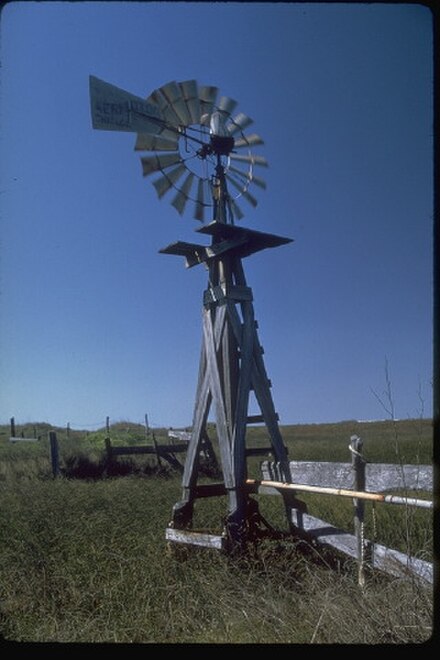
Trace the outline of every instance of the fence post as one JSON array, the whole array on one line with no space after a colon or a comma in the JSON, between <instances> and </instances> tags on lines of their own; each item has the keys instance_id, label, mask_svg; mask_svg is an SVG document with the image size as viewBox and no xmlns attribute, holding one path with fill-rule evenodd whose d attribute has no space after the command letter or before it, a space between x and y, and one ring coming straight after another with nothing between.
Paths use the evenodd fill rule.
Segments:
<instances>
[{"instance_id":1,"label":"fence post","mask_svg":"<svg viewBox=\"0 0 440 660\"><path fill-rule=\"evenodd\" d=\"M153 443L155 448L158 465L160 468L161 466L161 459L159 451L157 442L156 441L154 430L153 429L152 435Z\"/></svg>"},{"instance_id":2,"label":"fence post","mask_svg":"<svg viewBox=\"0 0 440 660\"><path fill-rule=\"evenodd\" d=\"M110 463L111 463L113 457L112 450L111 441L109 437L106 437L105 440L105 445L107 458L107 462Z\"/></svg>"},{"instance_id":3,"label":"fence post","mask_svg":"<svg viewBox=\"0 0 440 660\"><path fill-rule=\"evenodd\" d=\"M355 534L357 538L358 554L358 582L360 586L364 586L365 582L364 569L364 512L365 505L364 500L357 498L353 498L354 510L354 520ZM349 447L352 455L352 465L354 472L354 490L359 491L365 491L365 461L362 455L363 442L358 436L354 435L350 439L350 443Z\"/></svg>"},{"instance_id":4,"label":"fence post","mask_svg":"<svg viewBox=\"0 0 440 660\"><path fill-rule=\"evenodd\" d=\"M49 433L50 449L52 469L53 477L56 478L59 474L59 459L58 442L56 432L50 431Z\"/></svg>"}]
</instances>

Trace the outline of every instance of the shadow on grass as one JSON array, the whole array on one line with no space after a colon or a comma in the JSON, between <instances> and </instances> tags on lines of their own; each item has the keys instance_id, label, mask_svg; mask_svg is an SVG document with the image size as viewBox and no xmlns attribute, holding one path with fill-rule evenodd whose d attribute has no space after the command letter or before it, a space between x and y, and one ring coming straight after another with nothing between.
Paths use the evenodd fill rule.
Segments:
<instances>
[{"instance_id":1,"label":"shadow on grass","mask_svg":"<svg viewBox=\"0 0 440 660\"><path fill-rule=\"evenodd\" d=\"M94 459L84 454L79 454L66 457L61 468L61 473L64 477L72 479L97 480L108 478L121 477L132 475L141 476L160 476L167 477L173 474L172 470L165 467L146 464L142 465L137 464L133 461L127 459L123 460L108 460L105 456L100 459Z\"/></svg>"},{"instance_id":2,"label":"shadow on grass","mask_svg":"<svg viewBox=\"0 0 440 660\"><path fill-rule=\"evenodd\" d=\"M147 463L141 464L129 459L124 459L110 460L105 456L99 459L95 459L80 453L75 455L71 455L65 458L61 469L61 473L64 477L73 479L96 480L134 475L135 476L160 477L165 478L175 476L178 471L168 464L154 465ZM219 471L217 467L212 465L209 461L201 462L199 472L204 475L216 479L219 475Z\"/></svg>"}]
</instances>

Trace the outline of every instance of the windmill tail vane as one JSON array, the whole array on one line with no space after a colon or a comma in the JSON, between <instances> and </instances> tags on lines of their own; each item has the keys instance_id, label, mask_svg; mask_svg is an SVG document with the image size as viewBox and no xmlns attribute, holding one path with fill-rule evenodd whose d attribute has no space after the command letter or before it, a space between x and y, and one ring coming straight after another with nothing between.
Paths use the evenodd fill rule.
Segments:
<instances>
[{"instance_id":1,"label":"windmill tail vane","mask_svg":"<svg viewBox=\"0 0 440 660\"><path fill-rule=\"evenodd\" d=\"M132 132L137 134L134 150L151 154L141 156L142 172L144 177L156 176L152 183L160 200L168 193L172 195L171 204L181 216L191 204L195 220L205 223L207 210L211 207L214 220L233 224L235 219L239 220L245 215L236 200L244 200L256 207L257 200L248 189L254 186L264 189L267 183L253 172L256 167L267 167L267 160L262 156L253 153L253 147L263 144L262 138L254 133L246 135L245 131L254 121L242 112L234 114L237 102L228 96L220 96L217 86L201 86L194 80L170 82L155 90L145 99L125 91L94 76L89 77L92 124L95 129Z\"/></svg>"}]
</instances>

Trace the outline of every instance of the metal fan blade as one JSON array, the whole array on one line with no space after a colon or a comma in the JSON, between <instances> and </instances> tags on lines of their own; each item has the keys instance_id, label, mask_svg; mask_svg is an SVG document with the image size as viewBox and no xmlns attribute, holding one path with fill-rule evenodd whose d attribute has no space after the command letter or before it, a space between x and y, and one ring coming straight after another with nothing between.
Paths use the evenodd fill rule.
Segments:
<instances>
[{"instance_id":1,"label":"metal fan blade","mask_svg":"<svg viewBox=\"0 0 440 660\"><path fill-rule=\"evenodd\" d=\"M194 80L189 80L178 83L190 117L190 124L197 124L200 120L200 105L197 82Z\"/></svg>"},{"instance_id":2,"label":"metal fan blade","mask_svg":"<svg viewBox=\"0 0 440 660\"><path fill-rule=\"evenodd\" d=\"M182 161L179 151L171 154L158 155L142 157L141 159L143 171L143 175L146 176L156 171L165 169Z\"/></svg>"},{"instance_id":3,"label":"metal fan blade","mask_svg":"<svg viewBox=\"0 0 440 660\"><path fill-rule=\"evenodd\" d=\"M229 175L226 175L227 180L238 190L239 190L241 194L252 206L256 207L258 203L256 199L241 185L236 181Z\"/></svg>"},{"instance_id":4,"label":"metal fan blade","mask_svg":"<svg viewBox=\"0 0 440 660\"><path fill-rule=\"evenodd\" d=\"M267 187L266 181L261 178L257 176L252 173L251 179L251 183L253 183L260 188L264 189L268 188Z\"/></svg>"},{"instance_id":5,"label":"metal fan blade","mask_svg":"<svg viewBox=\"0 0 440 660\"><path fill-rule=\"evenodd\" d=\"M230 202L231 208L234 218L239 219L237 220L243 219L244 215L240 208L234 199L230 198Z\"/></svg>"},{"instance_id":6,"label":"metal fan blade","mask_svg":"<svg viewBox=\"0 0 440 660\"><path fill-rule=\"evenodd\" d=\"M186 204L188 200L191 187L194 178L194 174L190 172L187 176L183 183L181 189L177 193L173 199L171 203L176 209L181 216L185 209Z\"/></svg>"},{"instance_id":7,"label":"metal fan blade","mask_svg":"<svg viewBox=\"0 0 440 660\"><path fill-rule=\"evenodd\" d=\"M186 167L181 163L175 168L167 173L163 172L161 178L153 182L153 186L154 186L158 195L159 199L163 197L167 191L171 188L186 171Z\"/></svg>"},{"instance_id":8,"label":"metal fan blade","mask_svg":"<svg viewBox=\"0 0 440 660\"><path fill-rule=\"evenodd\" d=\"M239 148L249 146L253 146L261 144L264 144L262 138L256 134L252 134L248 136L244 136L244 135L240 138L234 140L234 147Z\"/></svg>"},{"instance_id":9,"label":"metal fan blade","mask_svg":"<svg viewBox=\"0 0 440 660\"><path fill-rule=\"evenodd\" d=\"M89 82L92 124L95 129L137 132L146 132L154 134L160 131L164 118L158 106L150 100L143 99L93 76L89 76Z\"/></svg>"},{"instance_id":10,"label":"metal fan blade","mask_svg":"<svg viewBox=\"0 0 440 660\"><path fill-rule=\"evenodd\" d=\"M170 104L172 104L180 98L181 98L181 93L177 83L174 81L172 81L160 87L160 91Z\"/></svg>"},{"instance_id":11,"label":"metal fan blade","mask_svg":"<svg viewBox=\"0 0 440 660\"><path fill-rule=\"evenodd\" d=\"M149 98L154 103L159 107L160 111L166 122L172 126L178 127L181 121L170 102L162 92L162 88L154 91Z\"/></svg>"},{"instance_id":12,"label":"metal fan blade","mask_svg":"<svg viewBox=\"0 0 440 660\"><path fill-rule=\"evenodd\" d=\"M173 81L161 87L160 89L162 93L169 102L174 111L179 118L181 125L186 126L191 123L191 116L184 100L182 96L182 92L179 84Z\"/></svg>"},{"instance_id":13,"label":"metal fan blade","mask_svg":"<svg viewBox=\"0 0 440 660\"><path fill-rule=\"evenodd\" d=\"M266 190L266 182L261 178L253 174L253 172L245 172L234 167L230 165L228 171L233 172L240 176L244 177L248 181L254 183L259 187Z\"/></svg>"},{"instance_id":14,"label":"metal fan blade","mask_svg":"<svg viewBox=\"0 0 440 660\"><path fill-rule=\"evenodd\" d=\"M181 125L185 126L189 126L192 122L191 116L188 108L183 98L182 98L177 101L172 106L176 113L179 117L181 121Z\"/></svg>"},{"instance_id":15,"label":"metal fan blade","mask_svg":"<svg viewBox=\"0 0 440 660\"><path fill-rule=\"evenodd\" d=\"M232 119L230 124L228 124L227 129L229 134L232 135L239 131L244 129L253 123L253 120L248 116L243 113L240 113Z\"/></svg>"},{"instance_id":16,"label":"metal fan blade","mask_svg":"<svg viewBox=\"0 0 440 660\"><path fill-rule=\"evenodd\" d=\"M200 178L198 182L197 195L197 200L195 206L195 210L194 215L195 219L200 220L198 221L204 222L204 210L207 205L205 202L205 187L206 181Z\"/></svg>"},{"instance_id":17,"label":"metal fan blade","mask_svg":"<svg viewBox=\"0 0 440 660\"><path fill-rule=\"evenodd\" d=\"M244 155L230 154L230 159L239 162L245 162L249 163L253 165L268 166L268 162L264 157L255 155L254 154L248 155Z\"/></svg>"},{"instance_id":18,"label":"metal fan blade","mask_svg":"<svg viewBox=\"0 0 440 660\"><path fill-rule=\"evenodd\" d=\"M222 96L218 104L218 110L227 114L230 115L235 108L238 102L229 97L223 96Z\"/></svg>"},{"instance_id":19,"label":"metal fan blade","mask_svg":"<svg viewBox=\"0 0 440 660\"><path fill-rule=\"evenodd\" d=\"M178 139L173 137L173 141L160 135L158 136L142 133L144 134L138 134L134 149L137 151L143 150L160 151L175 151L178 147Z\"/></svg>"},{"instance_id":20,"label":"metal fan blade","mask_svg":"<svg viewBox=\"0 0 440 660\"><path fill-rule=\"evenodd\" d=\"M209 115L212 113L218 91L218 88L214 86L200 86L199 90L200 112L201 116L206 114ZM209 119L208 124L209 126Z\"/></svg>"}]
</instances>

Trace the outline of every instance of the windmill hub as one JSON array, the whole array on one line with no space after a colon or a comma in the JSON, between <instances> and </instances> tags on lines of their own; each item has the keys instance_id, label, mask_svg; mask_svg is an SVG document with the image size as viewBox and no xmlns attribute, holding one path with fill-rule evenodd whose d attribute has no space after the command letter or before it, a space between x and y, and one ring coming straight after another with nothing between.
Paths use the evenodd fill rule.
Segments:
<instances>
[{"instance_id":1,"label":"windmill hub","mask_svg":"<svg viewBox=\"0 0 440 660\"><path fill-rule=\"evenodd\" d=\"M223 155L227 156L231 153L234 147L235 141L232 136L226 136L212 135L210 141L210 145L214 153L218 155Z\"/></svg>"},{"instance_id":2,"label":"windmill hub","mask_svg":"<svg viewBox=\"0 0 440 660\"><path fill-rule=\"evenodd\" d=\"M212 155L223 156L229 156L233 150L235 142L234 137L211 135L209 143L203 144L201 148L197 152L197 156L204 160Z\"/></svg>"}]
</instances>

